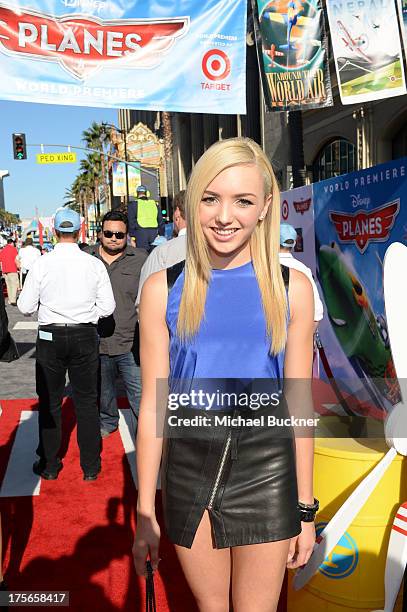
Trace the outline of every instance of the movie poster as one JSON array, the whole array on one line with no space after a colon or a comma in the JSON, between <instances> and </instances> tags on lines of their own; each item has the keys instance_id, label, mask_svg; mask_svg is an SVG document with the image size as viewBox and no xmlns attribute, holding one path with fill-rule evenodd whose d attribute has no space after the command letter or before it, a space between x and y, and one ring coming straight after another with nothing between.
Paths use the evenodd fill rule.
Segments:
<instances>
[{"instance_id":1,"label":"movie poster","mask_svg":"<svg viewBox=\"0 0 407 612\"><path fill-rule=\"evenodd\" d=\"M123 163L115 161L112 166L113 186L113 196L126 196L126 165ZM141 171L140 162L132 162L132 165L128 165L128 171L127 175L129 196L136 197L137 193L137 187L139 187L141 183Z\"/></svg>"},{"instance_id":2,"label":"movie poster","mask_svg":"<svg viewBox=\"0 0 407 612\"><path fill-rule=\"evenodd\" d=\"M407 48L407 0L397 0L397 3L400 20L401 27L404 46L405 52Z\"/></svg>"},{"instance_id":3,"label":"movie poster","mask_svg":"<svg viewBox=\"0 0 407 612\"><path fill-rule=\"evenodd\" d=\"M405 94L406 90L400 38L395 3L391 0L376 2L369 0L360 0L356 3L339 0L326 0L327 8L340 96L343 104L350 104L377 100Z\"/></svg>"},{"instance_id":4,"label":"movie poster","mask_svg":"<svg viewBox=\"0 0 407 612\"><path fill-rule=\"evenodd\" d=\"M383 418L391 406L400 400L400 393L390 349L386 322L383 289L383 259L388 246L395 241L407 244L407 158L402 158L391 162L317 183L313 185L316 245L317 274L325 308L326 315L320 325L319 331L335 380L345 394L349 394L351 407L356 413L369 415L379 419Z\"/></svg>"},{"instance_id":5,"label":"movie poster","mask_svg":"<svg viewBox=\"0 0 407 612\"><path fill-rule=\"evenodd\" d=\"M266 103L269 109L278 111L308 109L333 105L328 63L327 50L323 11L318 0L253 0L258 58Z\"/></svg>"}]
</instances>

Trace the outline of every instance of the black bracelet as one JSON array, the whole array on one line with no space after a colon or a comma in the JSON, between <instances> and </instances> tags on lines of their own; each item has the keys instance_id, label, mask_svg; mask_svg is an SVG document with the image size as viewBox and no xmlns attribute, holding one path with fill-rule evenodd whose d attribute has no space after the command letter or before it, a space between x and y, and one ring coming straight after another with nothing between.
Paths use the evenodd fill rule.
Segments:
<instances>
[{"instance_id":1,"label":"black bracelet","mask_svg":"<svg viewBox=\"0 0 407 612\"><path fill-rule=\"evenodd\" d=\"M298 501L297 507L300 513L300 518L301 522L314 522L316 513L319 509L319 501L314 497L314 504L304 504Z\"/></svg>"},{"instance_id":2,"label":"black bracelet","mask_svg":"<svg viewBox=\"0 0 407 612\"><path fill-rule=\"evenodd\" d=\"M315 497L314 500L313 504L306 504L299 501L298 504L299 509L306 510L318 511L319 507L319 499L318 501Z\"/></svg>"}]
</instances>

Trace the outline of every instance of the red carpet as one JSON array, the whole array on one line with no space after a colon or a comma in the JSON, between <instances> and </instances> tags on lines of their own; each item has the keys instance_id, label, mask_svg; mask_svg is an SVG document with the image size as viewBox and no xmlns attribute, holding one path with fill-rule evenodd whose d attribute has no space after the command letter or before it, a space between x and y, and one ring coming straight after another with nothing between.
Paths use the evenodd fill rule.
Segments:
<instances>
[{"instance_id":1,"label":"red carpet","mask_svg":"<svg viewBox=\"0 0 407 612\"><path fill-rule=\"evenodd\" d=\"M68 399L63 408L64 454L64 467L57 481L42 481L39 496L0 498L0 507L3 525L4 567L11 590L25 590L70 591L70 610L91 612L144 611L144 581L135 575L131 554L136 502L136 493L119 433L114 434L104 442L102 461L103 471L96 482L83 482L79 463L75 420ZM196 612L196 606L181 571L171 544L163 537L159 573L156 577L157 608L161 612ZM22 410L36 410L35 400L1 400L3 413L0 419L0 484L3 480ZM161 507L158 493L157 508ZM160 525L162 520L158 510Z\"/></svg>"},{"instance_id":2,"label":"red carpet","mask_svg":"<svg viewBox=\"0 0 407 612\"><path fill-rule=\"evenodd\" d=\"M102 460L103 471L96 482L84 482L79 464L75 419L70 400L66 400L63 409L63 457L64 467L57 481L42 481L39 495L20 497L0 498L0 508L3 526L3 565L11 590L23 590L70 591L70 609L80 612L109 612L124 611L140 612L144 610L144 581L135 575L131 553L135 522L136 492L119 431L104 441ZM155 578L158 612L198 612L195 603L183 576L173 548L164 535L162 540L160 569ZM22 410L37 410L36 400L1 400L3 411L0 421L0 485L4 478L18 427ZM321 403L337 401L329 387L325 383L317 392ZM157 514L163 532L159 492L157 498ZM279 612L285 611L286 591L284 587ZM31 471L33 456L28 465L21 465L21 472ZM318 412L325 415L331 412L321 407Z\"/></svg>"}]
</instances>

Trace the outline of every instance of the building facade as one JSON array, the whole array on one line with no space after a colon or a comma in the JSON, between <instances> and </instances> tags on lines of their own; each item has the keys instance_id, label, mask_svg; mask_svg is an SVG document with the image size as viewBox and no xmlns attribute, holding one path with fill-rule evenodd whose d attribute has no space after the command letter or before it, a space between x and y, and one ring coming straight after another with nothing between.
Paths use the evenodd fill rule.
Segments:
<instances>
[{"instance_id":1,"label":"building facade","mask_svg":"<svg viewBox=\"0 0 407 612\"><path fill-rule=\"evenodd\" d=\"M185 187L192 168L204 151L217 140L237 136L248 136L260 144L267 153L273 164L281 189L285 190L304 182L314 182L395 159L407 155L407 116L406 97L402 96L360 105L341 105L332 62L331 67L334 106L297 113L289 112L266 112L260 81L256 49L248 35L247 56L247 112L245 116L224 114L218 115L195 113L167 113L152 111L123 110L119 112L120 127L128 129L141 121L163 140L165 155L165 179L161 195L171 202L173 195Z\"/></svg>"}]
</instances>

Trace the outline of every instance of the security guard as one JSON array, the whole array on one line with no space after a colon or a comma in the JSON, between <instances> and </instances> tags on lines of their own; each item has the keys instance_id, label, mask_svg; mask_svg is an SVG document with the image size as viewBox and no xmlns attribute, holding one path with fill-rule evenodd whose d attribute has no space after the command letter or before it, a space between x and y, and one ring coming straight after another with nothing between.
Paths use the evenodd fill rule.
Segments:
<instances>
[{"instance_id":1,"label":"security guard","mask_svg":"<svg viewBox=\"0 0 407 612\"><path fill-rule=\"evenodd\" d=\"M164 236L165 232L165 225L160 208L154 199L149 198L147 190L145 186L141 185L137 188L137 198L129 202L128 209L129 232L133 246L151 251L151 244L158 235Z\"/></svg>"}]
</instances>

